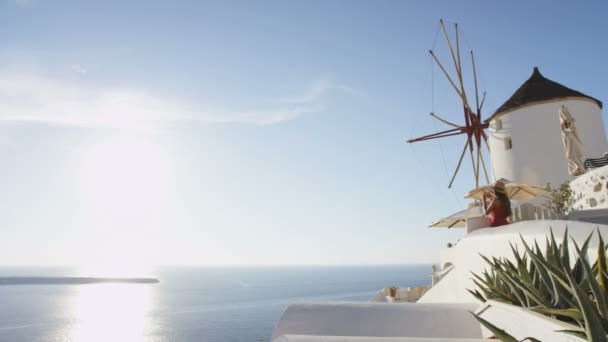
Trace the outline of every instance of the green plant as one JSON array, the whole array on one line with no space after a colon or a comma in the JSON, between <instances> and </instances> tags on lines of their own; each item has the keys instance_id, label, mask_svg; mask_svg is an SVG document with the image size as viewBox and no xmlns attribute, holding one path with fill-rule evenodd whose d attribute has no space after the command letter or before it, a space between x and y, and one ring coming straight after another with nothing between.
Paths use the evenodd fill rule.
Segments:
<instances>
[{"instance_id":1,"label":"green plant","mask_svg":"<svg viewBox=\"0 0 608 342\"><path fill-rule=\"evenodd\" d=\"M592 233L580 247L573 241L576 252L575 260L570 260L570 252L568 246L568 232L566 228L561 244L557 243L552 231L546 242L545 254L543 253L535 240L533 248L521 238L525 251L523 255L511 244L514 257L514 263L504 258L483 258L490 266L490 271L484 271L479 275L473 274L477 290L468 290L472 295L484 302L489 299L493 299L524 307L559 320L580 326L583 330L571 330L566 332L593 341L607 341L608 325L608 273L606 247L600 234L596 261L591 265L586 257ZM501 331L495 331L496 336L505 341L511 341L500 337ZM478 317L481 323L493 331L482 319Z\"/></svg>"},{"instance_id":2,"label":"green plant","mask_svg":"<svg viewBox=\"0 0 608 342\"><path fill-rule=\"evenodd\" d=\"M495 335L495 337L499 339L504 342L521 342L525 341L538 342L542 342L537 339L530 337L524 338L523 340L519 341L511 335L504 330L499 328L488 321L478 316L475 316L477 320Z\"/></svg>"},{"instance_id":3,"label":"green plant","mask_svg":"<svg viewBox=\"0 0 608 342\"><path fill-rule=\"evenodd\" d=\"M547 183L545 189L547 193L546 197L549 199L544 203L544 207L555 212L559 215L565 215L571 210L574 198L569 182L565 181L560 185L558 189L553 189L550 183Z\"/></svg>"}]
</instances>

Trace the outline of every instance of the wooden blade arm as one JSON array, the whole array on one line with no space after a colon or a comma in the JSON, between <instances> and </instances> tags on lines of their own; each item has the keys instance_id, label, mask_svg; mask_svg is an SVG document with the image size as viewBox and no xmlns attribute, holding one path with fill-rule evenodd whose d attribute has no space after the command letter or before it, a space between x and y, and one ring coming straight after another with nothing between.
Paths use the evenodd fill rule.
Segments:
<instances>
[{"instance_id":1,"label":"wooden blade arm","mask_svg":"<svg viewBox=\"0 0 608 342\"><path fill-rule=\"evenodd\" d=\"M407 140L408 143L413 143L421 141L429 140L434 139L465 134L466 132L459 129L453 129L451 130L450 130L421 137L413 139Z\"/></svg>"},{"instance_id":2,"label":"wooden blade arm","mask_svg":"<svg viewBox=\"0 0 608 342\"><path fill-rule=\"evenodd\" d=\"M486 183L489 184L490 182L487 170L483 156L481 156L481 161L483 169L485 175Z\"/></svg>"},{"instance_id":3,"label":"wooden blade arm","mask_svg":"<svg viewBox=\"0 0 608 342\"><path fill-rule=\"evenodd\" d=\"M482 108L485 101L486 96L486 92L484 92L482 98L482 100L480 106L479 105L480 110L480 112Z\"/></svg>"},{"instance_id":4,"label":"wooden blade arm","mask_svg":"<svg viewBox=\"0 0 608 342\"><path fill-rule=\"evenodd\" d=\"M474 82L475 88L476 106L478 119L481 121L481 110L479 102L478 89L477 78L476 73L476 69L473 51L472 50L470 51L473 70Z\"/></svg>"},{"instance_id":5,"label":"wooden blade arm","mask_svg":"<svg viewBox=\"0 0 608 342\"><path fill-rule=\"evenodd\" d=\"M480 134L485 142L486 140L487 142L487 136L484 130L482 130L481 129ZM486 123L481 127L487 128L488 126L488 124Z\"/></svg>"},{"instance_id":6,"label":"wooden blade arm","mask_svg":"<svg viewBox=\"0 0 608 342\"><path fill-rule=\"evenodd\" d=\"M464 146L462 153L456 168L454 172L450 182L448 186L450 189L460 168L466 152L468 146L470 141L470 136L469 138Z\"/></svg>"},{"instance_id":7,"label":"wooden blade arm","mask_svg":"<svg viewBox=\"0 0 608 342\"><path fill-rule=\"evenodd\" d=\"M455 33L456 39L457 57L458 59L457 63L456 68L458 72L458 76L460 84L462 96L462 99L464 103L466 108L470 110L470 106L469 106L465 88L464 85L462 72L460 56L459 43L458 24L455 24Z\"/></svg>"},{"instance_id":8,"label":"wooden blade arm","mask_svg":"<svg viewBox=\"0 0 608 342\"><path fill-rule=\"evenodd\" d=\"M462 127L461 126L448 121L440 117L433 113L430 113L431 116L440 121L448 125L458 128Z\"/></svg>"},{"instance_id":9,"label":"wooden blade arm","mask_svg":"<svg viewBox=\"0 0 608 342\"><path fill-rule=\"evenodd\" d=\"M476 168L474 156L474 148L472 139L469 139L468 142L469 142L470 150L470 154L472 166L472 169L475 173ZM475 178L476 188L479 187L479 183L478 174L476 173L474 174Z\"/></svg>"},{"instance_id":10,"label":"wooden blade arm","mask_svg":"<svg viewBox=\"0 0 608 342\"><path fill-rule=\"evenodd\" d=\"M452 86L454 90L458 93L459 97L463 98L462 97L462 95L450 76L436 56L432 50L429 50L430 55L431 55L442 71Z\"/></svg>"},{"instance_id":11,"label":"wooden blade arm","mask_svg":"<svg viewBox=\"0 0 608 342\"><path fill-rule=\"evenodd\" d=\"M463 95L454 82L444 67L435 55L432 50L429 50L430 55L431 55L446 77L463 102L465 107L470 111L472 111L469 106L465 96L463 96Z\"/></svg>"},{"instance_id":12,"label":"wooden blade arm","mask_svg":"<svg viewBox=\"0 0 608 342\"><path fill-rule=\"evenodd\" d=\"M444 23L442 19L440 19L440 24L442 28L443 32L449 48L457 73L458 74L460 74L459 64L458 64L448 35Z\"/></svg>"}]
</instances>

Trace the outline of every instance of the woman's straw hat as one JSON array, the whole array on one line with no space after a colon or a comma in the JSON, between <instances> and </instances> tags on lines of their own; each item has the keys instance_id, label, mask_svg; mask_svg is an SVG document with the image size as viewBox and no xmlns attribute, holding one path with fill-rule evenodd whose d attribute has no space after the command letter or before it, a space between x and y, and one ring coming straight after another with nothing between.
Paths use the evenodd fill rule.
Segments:
<instances>
[{"instance_id":1,"label":"woman's straw hat","mask_svg":"<svg viewBox=\"0 0 608 342\"><path fill-rule=\"evenodd\" d=\"M504 183L500 181L496 181L493 187L494 191L498 193L504 194L506 195L507 193L505 183Z\"/></svg>"}]
</instances>

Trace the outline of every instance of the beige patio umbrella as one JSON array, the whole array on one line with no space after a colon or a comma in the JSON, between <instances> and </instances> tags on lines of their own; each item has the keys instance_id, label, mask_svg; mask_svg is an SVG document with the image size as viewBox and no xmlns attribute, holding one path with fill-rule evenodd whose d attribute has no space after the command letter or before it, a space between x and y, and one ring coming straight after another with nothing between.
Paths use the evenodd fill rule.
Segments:
<instances>
[{"instance_id":1,"label":"beige patio umbrella","mask_svg":"<svg viewBox=\"0 0 608 342\"><path fill-rule=\"evenodd\" d=\"M544 195L547 191L545 189L534 185L511 182L503 178L497 181L505 184L505 186L508 198L512 200L517 201L521 203L526 202L538 196ZM470 191L465 197L480 200L482 200L484 194L493 191L493 184L476 188Z\"/></svg>"},{"instance_id":2,"label":"beige patio umbrella","mask_svg":"<svg viewBox=\"0 0 608 342\"><path fill-rule=\"evenodd\" d=\"M575 120L570 113L567 107L562 105L559 111L562 139L565 151L565 155L568 162L569 175L579 175L584 173L584 164L583 160L584 146L580 138L575 124Z\"/></svg>"},{"instance_id":3,"label":"beige patio umbrella","mask_svg":"<svg viewBox=\"0 0 608 342\"><path fill-rule=\"evenodd\" d=\"M462 228L466 226L466 220L469 218L483 216L483 210L481 206L473 206L469 208L464 210L463 210L439 220L427 227L432 228L446 227L449 228Z\"/></svg>"}]
</instances>

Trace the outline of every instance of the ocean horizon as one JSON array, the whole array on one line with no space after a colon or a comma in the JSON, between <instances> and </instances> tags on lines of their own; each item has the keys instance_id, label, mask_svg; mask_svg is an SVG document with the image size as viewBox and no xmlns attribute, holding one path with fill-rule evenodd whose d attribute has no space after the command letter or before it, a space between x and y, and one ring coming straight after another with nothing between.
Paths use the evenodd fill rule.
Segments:
<instances>
[{"instance_id":1,"label":"ocean horizon","mask_svg":"<svg viewBox=\"0 0 608 342\"><path fill-rule=\"evenodd\" d=\"M391 286L414 286L430 284L431 264L411 265L280 266L183 266L161 267L144 275L159 278L159 284L117 284L111 283L75 285L0 285L0 306L4 309L0 313L0 341L20 342L41 341L65 342L126 341L158 342L171 341L269 341L274 327L286 307L291 303L301 301L367 301L381 288ZM17 276L74 277L74 268L58 267L0 267L0 277Z\"/></svg>"}]
</instances>

